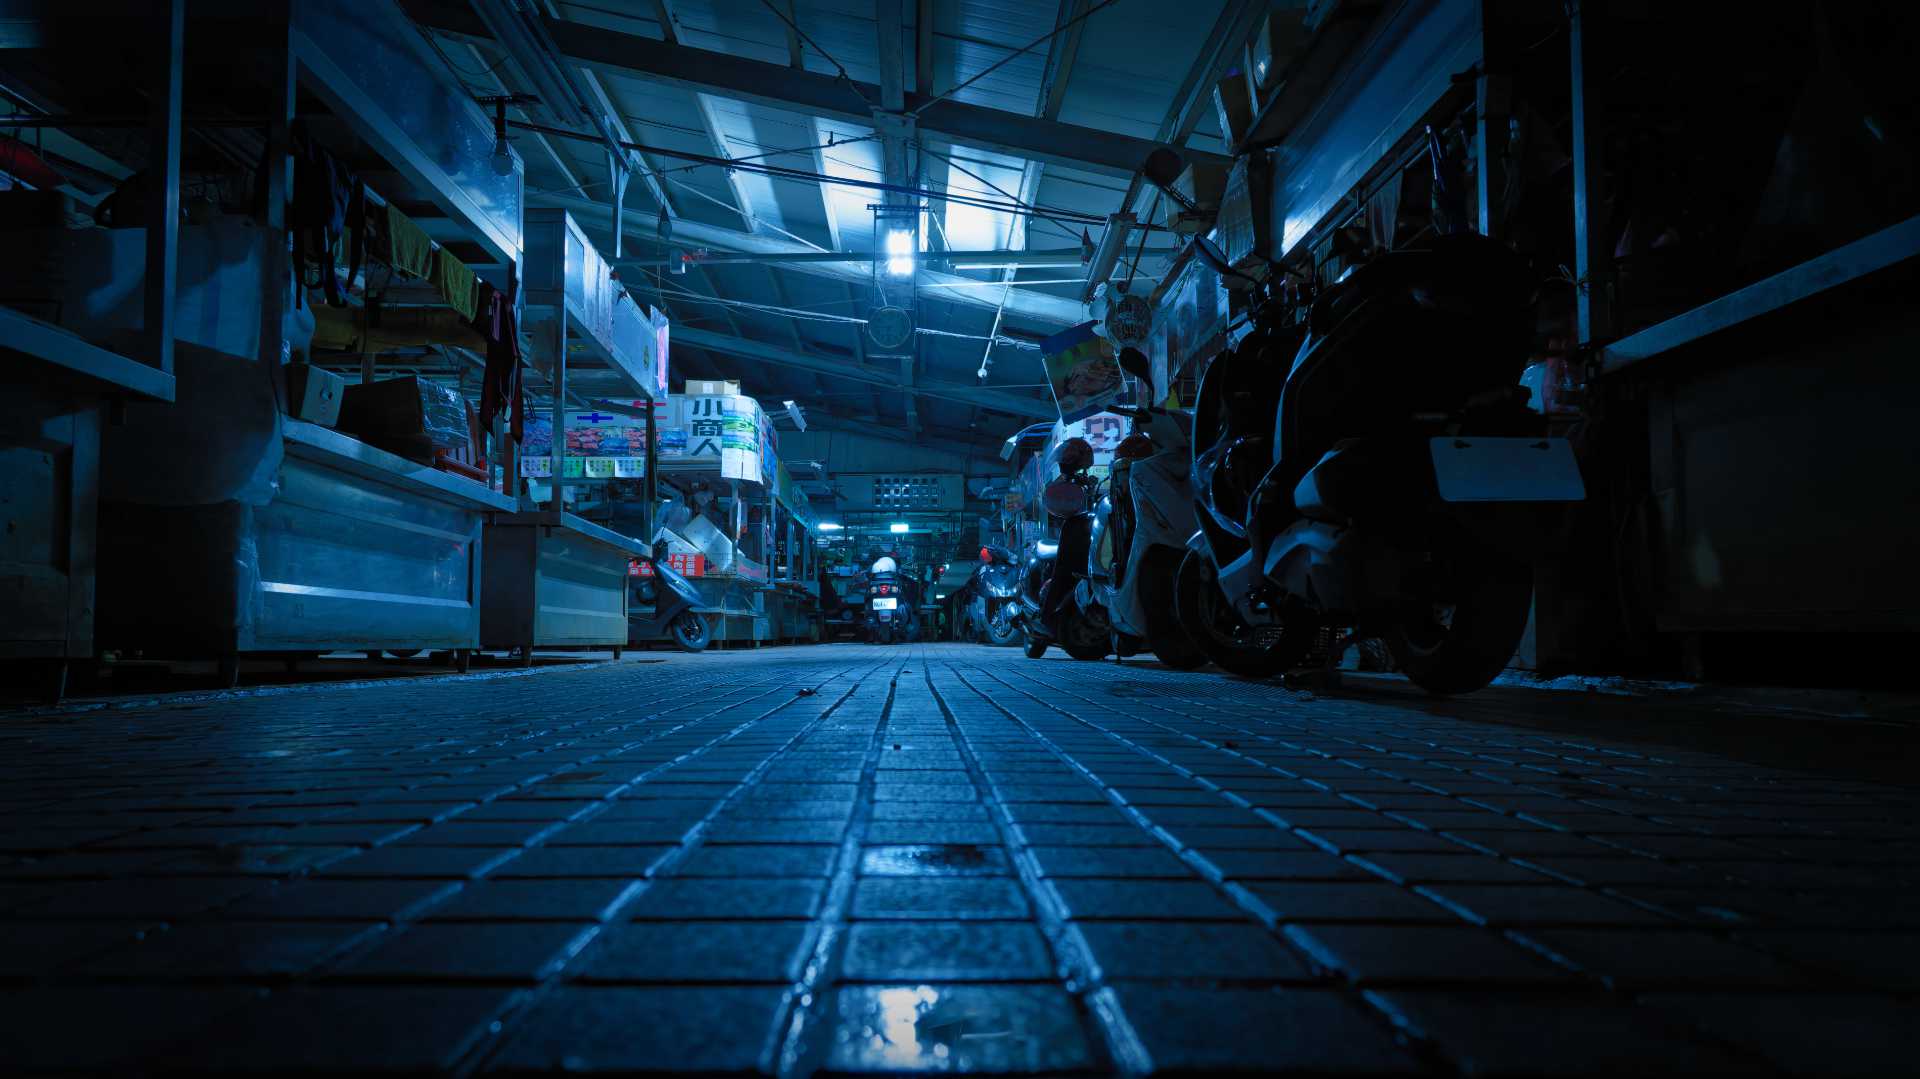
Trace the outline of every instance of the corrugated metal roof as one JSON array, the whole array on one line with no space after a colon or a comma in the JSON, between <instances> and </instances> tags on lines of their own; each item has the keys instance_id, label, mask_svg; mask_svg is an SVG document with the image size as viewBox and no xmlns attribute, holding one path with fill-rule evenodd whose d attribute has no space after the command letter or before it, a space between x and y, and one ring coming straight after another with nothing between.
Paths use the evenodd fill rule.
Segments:
<instances>
[{"instance_id":1,"label":"corrugated metal roof","mask_svg":"<svg viewBox=\"0 0 1920 1079\"><path fill-rule=\"evenodd\" d=\"M836 281L794 266L709 265L686 274L628 274L628 284L685 323L897 378L901 364L864 340L857 324L823 319L864 316L873 303L856 263ZM740 158L866 181L882 179L882 151L871 126L652 82L644 71L597 72L615 109L638 141L672 151ZM1227 0L1124 0L1082 22L1073 63L1055 76L1064 83L1060 121L1151 139L1160 128ZM1054 30L1072 0L938 0L933 6L929 87L917 86L918 4L902 0L903 82L910 90L940 94L1001 65L952 97L969 105L1036 116L1060 36L1018 56L1015 51ZM871 251L876 191L699 166L663 157L652 162L678 217L816 249ZM923 290L918 303L919 326L961 336L918 335L912 345L920 378L962 385L1029 388L1040 381L1036 352L998 346L988 380L977 379L1004 274L996 269L960 272L979 284ZM1095 170L1046 165L929 136L919 158L927 185L1002 201L1026 191L1039 206L1103 217L1119 209L1128 180ZM801 369L681 349L687 373L740 377L751 392L787 394L825 413L904 420L900 391ZM789 26L760 0L668 0L672 34L682 45L787 67L792 59ZM870 0L776 0L811 42L799 51L805 71L879 84L877 24ZM1021 220L1007 211L934 201L924 230L953 249L1076 248L1084 231L1099 239L1100 227ZM567 193L604 202L609 197L604 154L592 143L553 138L552 152L521 137L530 194ZM664 36L655 0L596 0L553 4L555 17L652 39ZM1016 419L998 419L970 435L964 426L981 415L962 403L922 397L916 410L922 424L963 437L996 438ZM669 249L629 217L629 254L658 259ZM1058 281L1081 273L1072 267L1023 270L1016 280ZM638 181L629 188L627 209L649 216L658 210ZM482 62L511 84L515 69L481 45ZM1220 146L1211 115L1204 117L1193 145ZM1078 285L1016 286L1077 298ZM608 232L608 220L579 215L595 236ZM849 112L874 105L848 86ZM988 306L957 302L961 290L978 293Z\"/></svg>"}]
</instances>

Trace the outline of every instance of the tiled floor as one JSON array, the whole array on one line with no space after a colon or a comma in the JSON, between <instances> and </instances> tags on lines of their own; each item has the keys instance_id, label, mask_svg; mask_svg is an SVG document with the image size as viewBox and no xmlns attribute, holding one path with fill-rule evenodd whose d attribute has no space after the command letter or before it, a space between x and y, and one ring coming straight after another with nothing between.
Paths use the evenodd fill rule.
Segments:
<instances>
[{"instance_id":1,"label":"tiled floor","mask_svg":"<svg viewBox=\"0 0 1920 1079\"><path fill-rule=\"evenodd\" d=\"M779 1072L919 1071L1137 1073L1226 1069L1308 1073L1563 1074L1907 1072L1920 1019L1920 822L1915 791L1553 731L1554 695L1540 693L1525 727L1485 722L1469 705L1366 692L1324 698L1218 676L962 647L829 646L147 704L5 718L0 745L0 1071Z\"/></svg>"}]
</instances>

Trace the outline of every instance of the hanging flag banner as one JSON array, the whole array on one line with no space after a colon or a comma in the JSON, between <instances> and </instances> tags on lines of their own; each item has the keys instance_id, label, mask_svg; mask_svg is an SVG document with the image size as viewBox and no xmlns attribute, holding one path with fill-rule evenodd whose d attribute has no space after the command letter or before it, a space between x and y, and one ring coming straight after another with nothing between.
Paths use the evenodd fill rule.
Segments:
<instances>
[{"instance_id":1,"label":"hanging flag banner","mask_svg":"<svg viewBox=\"0 0 1920 1079\"><path fill-rule=\"evenodd\" d=\"M1122 374L1114 358L1110 343L1093 332L1096 322L1090 321L1070 328L1042 341L1040 345L1049 382L1063 422L1072 422L1097 412L1120 397L1122 390Z\"/></svg>"}]
</instances>

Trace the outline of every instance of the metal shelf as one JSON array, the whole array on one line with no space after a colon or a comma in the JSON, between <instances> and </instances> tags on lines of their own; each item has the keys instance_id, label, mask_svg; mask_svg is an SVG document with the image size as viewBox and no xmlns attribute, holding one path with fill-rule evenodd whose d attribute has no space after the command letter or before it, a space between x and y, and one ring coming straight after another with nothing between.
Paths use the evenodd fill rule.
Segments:
<instances>
[{"instance_id":1,"label":"metal shelf","mask_svg":"<svg viewBox=\"0 0 1920 1079\"><path fill-rule=\"evenodd\" d=\"M1600 373L1611 375L1739 324L1773 312L1920 255L1920 216L1913 217L1609 344L1600 351Z\"/></svg>"}]
</instances>

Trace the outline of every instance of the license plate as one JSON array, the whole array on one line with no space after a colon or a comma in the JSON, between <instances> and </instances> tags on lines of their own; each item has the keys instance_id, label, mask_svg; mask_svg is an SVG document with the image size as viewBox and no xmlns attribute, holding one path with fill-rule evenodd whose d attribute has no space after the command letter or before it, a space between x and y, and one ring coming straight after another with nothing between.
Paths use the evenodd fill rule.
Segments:
<instances>
[{"instance_id":1,"label":"license plate","mask_svg":"<svg viewBox=\"0 0 1920 1079\"><path fill-rule=\"evenodd\" d=\"M1568 440L1551 438L1438 437L1429 440L1440 498L1452 502L1545 501L1573 501L1585 499L1585 487Z\"/></svg>"},{"instance_id":2,"label":"license plate","mask_svg":"<svg viewBox=\"0 0 1920 1079\"><path fill-rule=\"evenodd\" d=\"M874 610L881 610L890 611L896 609L897 605L897 599L888 597L879 597L872 600Z\"/></svg>"}]
</instances>

